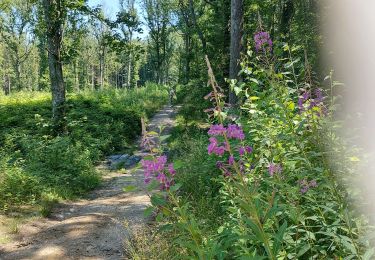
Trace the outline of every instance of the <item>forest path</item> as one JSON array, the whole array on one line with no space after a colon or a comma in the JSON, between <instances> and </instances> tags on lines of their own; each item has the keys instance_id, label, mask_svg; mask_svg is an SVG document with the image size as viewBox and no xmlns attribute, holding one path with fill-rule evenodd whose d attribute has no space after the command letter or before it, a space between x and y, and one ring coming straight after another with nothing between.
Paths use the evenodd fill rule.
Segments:
<instances>
[{"instance_id":1,"label":"forest path","mask_svg":"<svg viewBox=\"0 0 375 260\"><path fill-rule=\"evenodd\" d=\"M143 211L151 203L145 191L122 192L123 188L128 185L143 186L143 170L139 169L130 174L126 174L118 172L109 172L104 175L104 182L98 189L88 194L87 199L71 202L67 202L60 205L53 211L50 218L45 218L33 221L20 227L16 241L11 243L0 246L0 260L15 260L28 259L37 260L60 259L64 260L77 259L108 259L112 260L126 259L124 242L132 231L142 226L146 221L143 215ZM162 134L166 134L174 127L175 110L167 105L153 117L147 129L155 131L162 125L166 126ZM140 148L135 154L146 157L146 152ZM103 163L100 171L108 171Z\"/></svg>"}]
</instances>

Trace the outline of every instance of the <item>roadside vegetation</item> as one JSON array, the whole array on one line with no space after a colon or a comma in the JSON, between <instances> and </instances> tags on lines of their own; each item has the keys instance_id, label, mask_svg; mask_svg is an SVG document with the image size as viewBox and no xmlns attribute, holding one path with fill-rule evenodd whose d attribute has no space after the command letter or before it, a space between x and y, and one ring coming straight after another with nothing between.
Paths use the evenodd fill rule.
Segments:
<instances>
[{"instance_id":1,"label":"roadside vegetation","mask_svg":"<svg viewBox=\"0 0 375 260\"><path fill-rule=\"evenodd\" d=\"M100 184L101 176L96 167L107 155L132 153L135 140L143 133L142 144L150 153L140 162L152 204L144 213L154 221L144 230L139 230L125 248L132 259L374 259L374 228L360 209L366 204L361 192L350 185L365 177L358 172L359 164L369 158L356 143L357 129L350 129L351 139L343 139L339 134L345 119L368 118L356 111L340 114L344 95L348 88L336 80L332 64L322 62L330 59L345 43L333 50L324 45L337 35L326 35L322 29L330 28L331 9L340 10L335 2L314 0L136 0L103 1L113 13L89 0L0 0L0 198L0 220L5 219L10 233L16 233L28 210L47 216L58 201L79 198ZM172 102L179 105L176 127L170 135L144 129L141 118L149 118L161 107ZM124 187L123 192L132 192L140 187ZM0 243L8 242L9 237L0 238ZM12 218L20 212L21 217Z\"/></svg>"},{"instance_id":2,"label":"roadside vegetation","mask_svg":"<svg viewBox=\"0 0 375 260\"><path fill-rule=\"evenodd\" d=\"M193 99L194 91L180 92L180 99L188 103L180 112L178 125L169 140L170 161L180 165L172 178L174 186L162 188L152 200L158 228L146 231L147 236L133 240L132 256L137 259L166 259L175 256L203 259L371 259L374 253L371 234L374 229L368 223L368 219L359 213L358 208L363 204L360 194L349 185L358 177L357 168L361 151L346 144L337 135L341 125L333 116L340 107L335 98L330 98L327 94L340 85L334 81L332 73L326 78L330 91L326 92L321 88L309 89L309 79L294 72L309 69L292 56L298 48L290 50L288 45L283 46L284 51L289 52L289 58L270 61L270 47L267 40L261 44L264 48L249 54L242 64L243 83L231 83L240 103L238 110L225 105L222 89L216 83L213 72L209 69L210 85ZM206 105L206 117L199 116L193 117L188 108L200 107ZM163 182L159 170L154 170L155 181ZM147 239L147 244L156 245L150 248L142 246L142 239ZM338 158L337 162L331 163L328 158ZM279 70L274 69L273 62L278 63ZM197 99L196 104L190 102Z\"/></svg>"},{"instance_id":3,"label":"roadside vegetation","mask_svg":"<svg viewBox=\"0 0 375 260\"><path fill-rule=\"evenodd\" d=\"M1 145L0 168L0 191L2 195L0 199L0 207L2 212L7 212L19 206L32 205L42 206L42 212L48 214L50 207L49 203L62 199L72 199L97 186L100 181L100 176L95 169L95 165L107 155L116 152L131 152L133 148L133 142L141 134L141 117L149 117L167 102L167 92L164 87L153 84L149 84L145 87L128 90L106 90L95 92L85 92L68 95L66 120L68 121L66 134L57 136L53 132L50 107L50 95L46 93L33 93L23 92L0 97L0 141Z\"/></svg>"}]
</instances>

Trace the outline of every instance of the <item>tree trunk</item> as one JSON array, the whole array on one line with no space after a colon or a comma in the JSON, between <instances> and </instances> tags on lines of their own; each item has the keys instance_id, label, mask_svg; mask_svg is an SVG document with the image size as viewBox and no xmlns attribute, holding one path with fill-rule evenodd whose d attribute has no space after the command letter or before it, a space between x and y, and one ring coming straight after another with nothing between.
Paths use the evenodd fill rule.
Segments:
<instances>
[{"instance_id":1,"label":"tree trunk","mask_svg":"<svg viewBox=\"0 0 375 260\"><path fill-rule=\"evenodd\" d=\"M290 28L290 25L292 18L294 14L294 5L293 0L286 0L282 1L282 11L281 15L279 31L281 35L285 35L283 36L287 38L289 37Z\"/></svg>"},{"instance_id":2,"label":"tree trunk","mask_svg":"<svg viewBox=\"0 0 375 260\"><path fill-rule=\"evenodd\" d=\"M223 20L222 19L223 36L222 49L224 54L230 53L230 41L231 37L230 32L231 2L231 0L224 0L223 3L222 11L220 13ZM223 55L223 60L222 75L221 80L219 77L219 84L223 85L223 87L225 83L225 79L229 79L230 59L230 55Z\"/></svg>"},{"instance_id":3,"label":"tree trunk","mask_svg":"<svg viewBox=\"0 0 375 260\"><path fill-rule=\"evenodd\" d=\"M231 27L230 56L230 79L239 79L238 74L240 70L240 56L242 48L243 11L243 0L231 0ZM235 105L237 101L236 94L232 91L230 91L229 96L229 102L231 105Z\"/></svg>"},{"instance_id":4,"label":"tree trunk","mask_svg":"<svg viewBox=\"0 0 375 260\"><path fill-rule=\"evenodd\" d=\"M39 61L38 80L38 88L39 90L43 90L47 87L43 79L45 74L46 74L48 66L48 59L46 49L46 42L44 37L40 36L38 36L39 38L38 51L39 57Z\"/></svg>"},{"instance_id":5,"label":"tree trunk","mask_svg":"<svg viewBox=\"0 0 375 260\"><path fill-rule=\"evenodd\" d=\"M9 95L10 93L10 82L9 75L4 75L4 83L3 87L4 93L5 95Z\"/></svg>"},{"instance_id":6,"label":"tree trunk","mask_svg":"<svg viewBox=\"0 0 375 260\"><path fill-rule=\"evenodd\" d=\"M131 75L132 71L131 73L132 58L132 54L130 51L129 58L127 72L128 76L127 74L127 85L130 89L131 83Z\"/></svg>"},{"instance_id":7,"label":"tree trunk","mask_svg":"<svg viewBox=\"0 0 375 260\"><path fill-rule=\"evenodd\" d=\"M100 51L99 64L99 68L100 84L100 89L103 89L104 83L104 48Z\"/></svg>"},{"instance_id":8,"label":"tree trunk","mask_svg":"<svg viewBox=\"0 0 375 260\"><path fill-rule=\"evenodd\" d=\"M189 0L189 7L192 18L193 23L197 32L199 38L202 44L203 53L206 55L207 55L207 46L205 38L201 29L197 22L197 17L196 17L194 5L193 0Z\"/></svg>"},{"instance_id":9,"label":"tree trunk","mask_svg":"<svg viewBox=\"0 0 375 260\"><path fill-rule=\"evenodd\" d=\"M190 62L191 58L190 47L190 37L188 33L185 33L184 39L185 45L185 52L186 58L185 56L184 74L184 84L188 84L190 79Z\"/></svg>"},{"instance_id":10,"label":"tree trunk","mask_svg":"<svg viewBox=\"0 0 375 260\"><path fill-rule=\"evenodd\" d=\"M15 77L16 85L15 83L17 91L21 91L22 90L21 77L21 67L20 60L18 56L18 53L17 55L14 66Z\"/></svg>"},{"instance_id":11,"label":"tree trunk","mask_svg":"<svg viewBox=\"0 0 375 260\"><path fill-rule=\"evenodd\" d=\"M64 133L66 128L65 115L65 103L66 99L65 94L65 89L62 66L61 53L61 47L63 34L64 12L61 0L43 0L43 4L46 22L47 20L47 38L48 60L52 94L52 111L55 129L56 133Z\"/></svg>"}]
</instances>

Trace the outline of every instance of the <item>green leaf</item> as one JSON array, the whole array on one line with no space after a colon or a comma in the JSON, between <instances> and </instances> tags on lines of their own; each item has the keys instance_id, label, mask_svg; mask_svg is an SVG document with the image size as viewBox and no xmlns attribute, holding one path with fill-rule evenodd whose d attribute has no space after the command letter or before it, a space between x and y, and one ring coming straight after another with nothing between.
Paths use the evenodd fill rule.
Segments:
<instances>
[{"instance_id":1,"label":"green leaf","mask_svg":"<svg viewBox=\"0 0 375 260\"><path fill-rule=\"evenodd\" d=\"M307 244L298 252L297 259L299 259L299 257L303 256L309 249L310 251L310 247L311 248L309 244Z\"/></svg>"},{"instance_id":2,"label":"green leaf","mask_svg":"<svg viewBox=\"0 0 375 260\"><path fill-rule=\"evenodd\" d=\"M281 227L280 227L277 233L274 237L275 242L274 240L273 249L274 255L277 255L282 244L285 231L286 231L287 226L287 222L285 220L283 224Z\"/></svg>"},{"instance_id":3,"label":"green leaf","mask_svg":"<svg viewBox=\"0 0 375 260\"><path fill-rule=\"evenodd\" d=\"M287 108L292 111L295 109L295 105L294 102L290 101L291 102L288 102Z\"/></svg>"},{"instance_id":4,"label":"green leaf","mask_svg":"<svg viewBox=\"0 0 375 260\"><path fill-rule=\"evenodd\" d=\"M158 136L160 134L154 131L149 131L151 132L147 132L147 135L156 136Z\"/></svg>"},{"instance_id":5,"label":"green leaf","mask_svg":"<svg viewBox=\"0 0 375 260\"><path fill-rule=\"evenodd\" d=\"M171 224L164 224L166 225L162 225L158 230L158 232L162 232L171 230L173 229L173 225Z\"/></svg>"},{"instance_id":6,"label":"green leaf","mask_svg":"<svg viewBox=\"0 0 375 260\"><path fill-rule=\"evenodd\" d=\"M159 213L156 217L156 221L159 222L163 220L164 216L162 213Z\"/></svg>"},{"instance_id":7,"label":"green leaf","mask_svg":"<svg viewBox=\"0 0 375 260\"><path fill-rule=\"evenodd\" d=\"M172 135L163 135L162 137L161 135L159 139L161 139L159 140L163 142L164 141L170 137Z\"/></svg>"},{"instance_id":8,"label":"green leaf","mask_svg":"<svg viewBox=\"0 0 375 260\"><path fill-rule=\"evenodd\" d=\"M137 186L131 185L124 187L123 190L125 192L131 192L136 190L137 188Z\"/></svg>"},{"instance_id":9,"label":"green leaf","mask_svg":"<svg viewBox=\"0 0 375 260\"><path fill-rule=\"evenodd\" d=\"M176 192L178 190L182 187L182 184L180 183L178 183L170 187L170 191L172 192Z\"/></svg>"},{"instance_id":10,"label":"green leaf","mask_svg":"<svg viewBox=\"0 0 375 260\"><path fill-rule=\"evenodd\" d=\"M147 217L151 216L152 212L153 214L154 208L155 207L150 206L146 208L143 213L145 217Z\"/></svg>"},{"instance_id":11,"label":"green leaf","mask_svg":"<svg viewBox=\"0 0 375 260\"><path fill-rule=\"evenodd\" d=\"M260 83L257 79L253 78L250 78L250 81L252 81L257 84L259 85Z\"/></svg>"},{"instance_id":12,"label":"green leaf","mask_svg":"<svg viewBox=\"0 0 375 260\"><path fill-rule=\"evenodd\" d=\"M152 191L156 189L160 186L160 183L158 181L154 180L152 180L150 184L147 186L147 190L150 191Z\"/></svg>"},{"instance_id":13,"label":"green leaf","mask_svg":"<svg viewBox=\"0 0 375 260\"><path fill-rule=\"evenodd\" d=\"M154 157L151 155L149 155L142 158L144 160L154 160Z\"/></svg>"},{"instance_id":14,"label":"green leaf","mask_svg":"<svg viewBox=\"0 0 375 260\"><path fill-rule=\"evenodd\" d=\"M183 166L183 162L181 160L177 160L173 162L174 169L177 169L175 170L182 168Z\"/></svg>"},{"instance_id":15,"label":"green leaf","mask_svg":"<svg viewBox=\"0 0 375 260\"><path fill-rule=\"evenodd\" d=\"M166 199L161 196L157 194L155 194L151 196L151 201L152 205L157 206L163 206L167 204Z\"/></svg>"},{"instance_id":16,"label":"green leaf","mask_svg":"<svg viewBox=\"0 0 375 260\"><path fill-rule=\"evenodd\" d=\"M234 90L234 91L237 96L240 92L241 94L242 89L236 86L235 85Z\"/></svg>"},{"instance_id":17,"label":"green leaf","mask_svg":"<svg viewBox=\"0 0 375 260\"><path fill-rule=\"evenodd\" d=\"M338 236L341 238L340 241L347 249L351 251L352 254L357 255L357 251L354 245L352 244L351 239L346 236L342 235Z\"/></svg>"}]
</instances>

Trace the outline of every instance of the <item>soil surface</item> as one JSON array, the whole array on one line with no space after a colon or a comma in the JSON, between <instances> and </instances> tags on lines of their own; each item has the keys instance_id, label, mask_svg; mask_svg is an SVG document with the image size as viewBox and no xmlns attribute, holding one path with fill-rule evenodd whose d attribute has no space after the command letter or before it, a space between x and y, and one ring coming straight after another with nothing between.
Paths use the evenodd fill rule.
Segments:
<instances>
[{"instance_id":1,"label":"soil surface","mask_svg":"<svg viewBox=\"0 0 375 260\"><path fill-rule=\"evenodd\" d=\"M55 208L50 217L32 221L19 227L19 232L13 242L0 246L0 260L13 260L30 259L37 260L60 259L114 259L127 259L124 246L124 241L129 238L132 232L146 223L143 213L144 209L151 203L146 193L140 189L130 192L123 192L123 188L130 185L134 185L143 188L143 170L135 170L132 174L120 172L109 171L104 163L100 168L103 173L104 182L98 189L88 194L87 198L78 201L61 203ZM175 109L166 106L154 116L147 129L154 131L161 125L166 126L162 134L168 133L174 125ZM146 156L146 152L139 148L137 155Z\"/></svg>"}]
</instances>

